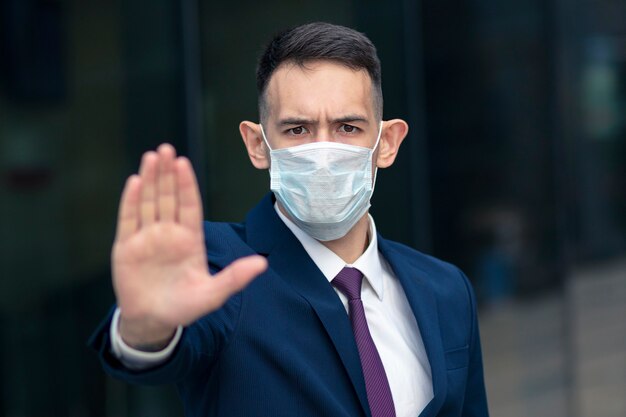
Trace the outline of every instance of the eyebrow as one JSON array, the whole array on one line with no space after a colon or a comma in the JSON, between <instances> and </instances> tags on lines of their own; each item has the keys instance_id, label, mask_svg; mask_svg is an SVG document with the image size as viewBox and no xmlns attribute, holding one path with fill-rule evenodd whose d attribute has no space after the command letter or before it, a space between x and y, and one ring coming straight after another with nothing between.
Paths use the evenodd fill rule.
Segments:
<instances>
[{"instance_id":1,"label":"eyebrow","mask_svg":"<svg viewBox=\"0 0 626 417\"><path fill-rule=\"evenodd\" d=\"M332 123L348 123L361 122L366 124L370 122L368 120L366 117L359 115L355 114L351 114L340 118L334 119L331 120Z\"/></svg>"},{"instance_id":2,"label":"eyebrow","mask_svg":"<svg viewBox=\"0 0 626 417\"><path fill-rule=\"evenodd\" d=\"M280 126L295 125L307 125L314 124L317 122L309 119L293 117L287 117L289 118L282 119L278 121L278 125Z\"/></svg>"},{"instance_id":3,"label":"eyebrow","mask_svg":"<svg viewBox=\"0 0 626 417\"><path fill-rule=\"evenodd\" d=\"M288 117L278 121L278 126L297 125L307 125L316 124L319 122L317 120L295 117ZM367 118L361 115L355 114L350 114L335 119L331 119L330 122L334 124L337 123L350 123L359 122L363 123L368 124L369 122Z\"/></svg>"}]
</instances>

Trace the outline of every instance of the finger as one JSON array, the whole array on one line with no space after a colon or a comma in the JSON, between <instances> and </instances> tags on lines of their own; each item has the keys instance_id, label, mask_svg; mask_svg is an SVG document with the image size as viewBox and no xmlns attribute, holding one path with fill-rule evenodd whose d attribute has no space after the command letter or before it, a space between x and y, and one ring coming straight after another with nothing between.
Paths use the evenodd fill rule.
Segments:
<instances>
[{"instance_id":1,"label":"finger","mask_svg":"<svg viewBox=\"0 0 626 417\"><path fill-rule=\"evenodd\" d=\"M228 298L245 287L256 277L267 269L268 262L263 256L255 255L238 259L217 274L211 279L207 281L207 308L213 310L224 304Z\"/></svg>"},{"instance_id":2,"label":"finger","mask_svg":"<svg viewBox=\"0 0 626 417\"><path fill-rule=\"evenodd\" d=\"M175 176L174 163L176 151L170 144L164 144L158 147L159 163L157 181L157 210L159 221L174 221L176 214Z\"/></svg>"},{"instance_id":3,"label":"finger","mask_svg":"<svg viewBox=\"0 0 626 417\"><path fill-rule=\"evenodd\" d=\"M192 229L200 230L202 225L202 220L203 216L201 198L196 178L191 164L187 158L183 157L178 157L175 163L176 173L178 204L178 219L181 225L187 226Z\"/></svg>"},{"instance_id":4,"label":"finger","mask_svg":"<svg viewBox=\"0 0 626 417\"><path fill-rule=\"evenodd\" d=\"M130 236L137 230L139 223L139 207L141 188L141 178L137 175L132 175L127 180L121 197L119 210L118 213L118 219L116 237L117 240L122 241L126 239Z\"/></svg>"},{"instance_id":5,"label":"finger","mask_svg":"<svg viewBox=\"0 0 626 417\"><path fill-rule=\"evenodd\" d=\"M156 197L156 185L157 169L159 157L154 151L145 153L142 159L142 163L140 169L140 174L142 182L141 192L140 213L140 219L142 228L155 222L157 214Z\"/></svg>"}]
</instances>

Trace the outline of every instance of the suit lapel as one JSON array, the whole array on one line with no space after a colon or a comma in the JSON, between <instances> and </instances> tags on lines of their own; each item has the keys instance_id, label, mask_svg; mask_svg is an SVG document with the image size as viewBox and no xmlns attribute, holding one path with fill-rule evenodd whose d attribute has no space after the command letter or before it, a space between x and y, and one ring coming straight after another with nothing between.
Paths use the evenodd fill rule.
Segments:
<instances>
[{"instance_id":1,"label":"suit lapel","mask_svg":"<svg viewBox=\"0 0 626 417\"><path fill-rule=\"evenodd\" d=\"M351 380L364 412L369 417L370 414L360 360L348 316L339 298L326 279L308 255L298 240L284 224L275 212L270 193L261 203L250 212L246 220L247 243L258 253L266 255L271 269L309 303L322 323L336 350Z\"/></svg>"},{"instance_id":2,"label":"suit lapel","mask_svg":"<svg viewBox=\"0 0 626 417\"><path fill-rule=\"evenodd\" d=\"M437 301L430 286L427 284L428 274L422 270L410 259L400 254L392 248L390 244L378 235L379 249L392 268L403 288L412 310L415 316L426 351L431 369L434 397L420 415L422 417L435 416L442 405L447 389L447 377L445 363L445 356L441 336L437 305Z\"/></svg>"}]
</instances>

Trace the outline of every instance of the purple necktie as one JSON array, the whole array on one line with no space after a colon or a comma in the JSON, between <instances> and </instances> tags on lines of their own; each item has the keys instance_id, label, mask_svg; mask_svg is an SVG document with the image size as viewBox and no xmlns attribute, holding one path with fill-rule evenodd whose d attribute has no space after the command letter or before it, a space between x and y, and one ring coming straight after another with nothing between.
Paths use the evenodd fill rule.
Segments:
<instances>
[{"instance_id":1,"label":"purple necktie","mask_svg":"<svg viewBox=\"0 0 626 417\"><path fill-rule=\"evenodd\" d=\"M395 417L395 408L387 377L379 355L368 328L362 300L360 295L363 275L358 269L345 266L332 281L332 285L340 291L348 298L349 308L349 314L362 366L368 400L372 417Z\"/></svg>"}]
</instances>

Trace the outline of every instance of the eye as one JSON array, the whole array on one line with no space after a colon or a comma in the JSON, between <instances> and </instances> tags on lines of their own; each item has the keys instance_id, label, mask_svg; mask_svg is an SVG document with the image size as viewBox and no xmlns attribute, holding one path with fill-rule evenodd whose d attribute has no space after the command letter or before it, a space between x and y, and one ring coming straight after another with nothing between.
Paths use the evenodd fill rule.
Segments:
<instances>
[{"instance_id":1,"label":"eye","mask_svg":"<svg viewBox=\"0 0 626 417\"><path fill-rule=\"evenodd\" d=\"M351 125L347 124L343 124L339 129L341 133L352 134L358 133L359 129L360 130L358 127Z\"/></svg>"},{"instance_id":2,"label":"eye","mask_svg":"<svg viewBox=\"0 0 626 417\"><path fill-rule=\"evenodd\" d=\"M287 132L288 134L296 136L301 135L308 133L308 131L305 127L301 126L299 126L287 130Z\"/></svg>"}]
</instances>

